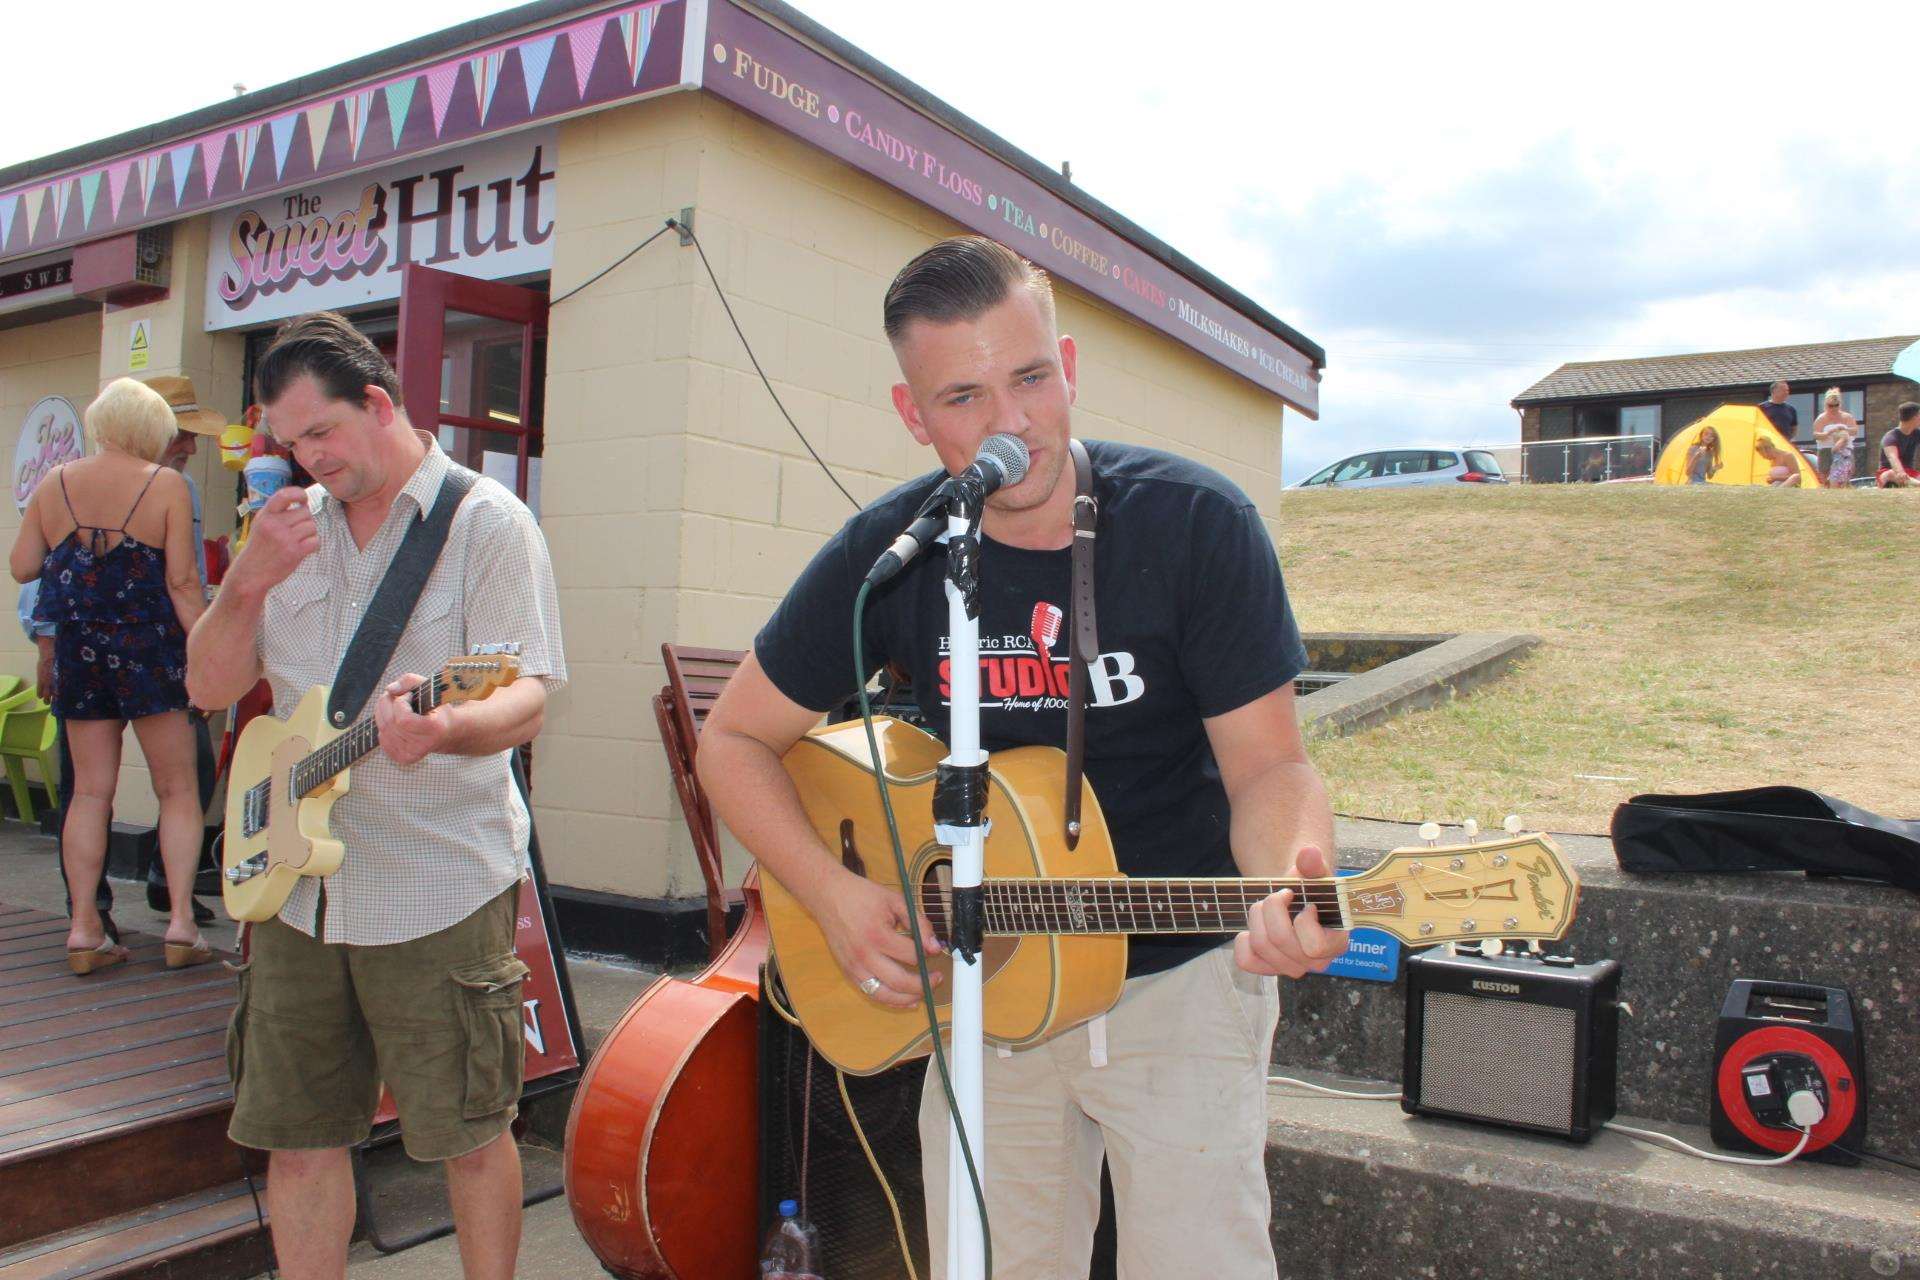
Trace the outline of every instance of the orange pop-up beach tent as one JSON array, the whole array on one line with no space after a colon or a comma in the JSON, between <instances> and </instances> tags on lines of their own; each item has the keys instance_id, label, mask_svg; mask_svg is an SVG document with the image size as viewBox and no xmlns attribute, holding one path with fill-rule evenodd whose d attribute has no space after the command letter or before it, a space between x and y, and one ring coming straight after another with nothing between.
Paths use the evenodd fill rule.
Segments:
<instances>
[{"instance_id":1,"label":"orange pop-up beach tent","mask_svg":"<svg viewBox=\"0 0 1920 1280\"><path fill-rule=\"evenodd\" d=\"M1720 440L1721 468L1708 477L1709 484L1767 486L1773 462L1758 452L1755 442L1765 438L1780 452L1796 461L1801 473L1801 487L1819 488L1818 473L1799 451L1787 442L1757 406L1724 405L1678 432L1665 448L1655 470L1654 479L1657 484L1683 485L1687 483L1686 462L1688 451L1708 425L1714 428Z\"/></svg>"}]
</instances>

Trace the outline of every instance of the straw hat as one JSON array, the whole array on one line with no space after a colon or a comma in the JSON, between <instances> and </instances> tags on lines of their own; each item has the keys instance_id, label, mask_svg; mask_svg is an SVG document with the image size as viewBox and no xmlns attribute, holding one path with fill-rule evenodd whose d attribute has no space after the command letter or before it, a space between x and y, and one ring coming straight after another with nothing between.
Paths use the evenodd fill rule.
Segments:
<instances>
[{"instance_id":1,"label":"straw hat","mask_svg":"<svg viewBox=\"0 0 1920 1280\"><path fill-rule=\"evenodd\" d=\"M144 379L145 384L161 395L175 414L178 428L195 434L217 436L227 424L225 416L201 405L189 378L175 375L163 375Z\"/></svg>"}]
</instances>

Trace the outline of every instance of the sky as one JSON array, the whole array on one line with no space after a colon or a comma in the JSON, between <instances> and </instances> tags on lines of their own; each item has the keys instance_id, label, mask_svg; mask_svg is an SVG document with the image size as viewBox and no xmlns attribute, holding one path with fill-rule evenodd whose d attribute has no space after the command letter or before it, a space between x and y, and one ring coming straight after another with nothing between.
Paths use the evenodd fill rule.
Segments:
<instances>
[{"instance_id":1,"label":"sky","mask_svg":"<svg viewBox=\"0 0 1920 1280\"><path fill-rule=\"evenodd\" d=\"M1307 5L1231 0L1185 6L1075 1L798 0L814 19L1046 164L1071 163L1073 180L1327 348L1320 421L1287 415L1283 477L1293 481L1348 453L1400 443L1504 444L1518 439L1511 398L1562 362L1920 333L1920 63L1920 4L1527 4ZM85 6L16 6L5 23L17 56L0 84L0 165L31 158L229 98L235 81L259 89L507 6L472 0L331 0L323 11L266 6L237 27L230 7L186 0L165 7L98 0ZM84 65L45 55L89 40ZM101 30L139 31L140 39L95 40Z\"/></svg>"}]
</instances>

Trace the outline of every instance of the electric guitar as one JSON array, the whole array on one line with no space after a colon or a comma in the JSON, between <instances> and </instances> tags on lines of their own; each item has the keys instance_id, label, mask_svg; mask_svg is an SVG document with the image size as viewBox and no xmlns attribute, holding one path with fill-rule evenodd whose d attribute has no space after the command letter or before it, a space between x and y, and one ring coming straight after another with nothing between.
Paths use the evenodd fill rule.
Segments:
<instances>
[{"instance_id":1,"label":"electric guitar","mask_svg":"<svg viewBox=\"0 0 1920 1280\"><path fill-rule=\"evenodd\" d=\"M276 915L301 876L326 876L338 869L345 851L341 842L330 836L330 809L349 789L349 767L378 746L378 731L371 713L347 729L335 731L326 720L330 686L313 686L284 721L266 714L252 718L236 743L230 769L223 846L222 897L229 916L238 921L263 921ZM472 656L450 660L433 677L409 693L409 706L421 716L446 703L483 699L518 677L519 645L476 646Z\"/></svg>"},{"instance_id":2,"label":"electric guitar","mask_svg":"<svg viewBox=\"0 0 1920 1280\"><path fill-rule=\"evenodd\" d=\"M1245 929L1250 907L1286 887L1329 928L1372 927L1419 948L1448 941L1563 938L1574 920L1579 880L1549 837L1529 834L1456 845L1401 848L1351 878L1286 879L1131 879L1118 873L1109 836L1091 786L1083 782L1082 835L1072 852L1064 844L1063 752L1037 745L999 752L991 758L984 869L983 1003L987 1039L1012 1049L1033 1046L1105 1012L1119 999L1125 977L1128 934L1232 933ZM762 869L762 893L775 959L795 1013L822 1055L846 1073L866 1075L931 1051L925 1010L889 1008L868 998L842 973L816 923L791 893ZM857 721L817 729L795 744L783 761L815 830L845 866L875 883L900 888L863 726ZM899 826L915 905L945 944L950 910L950 851L934 838L931 807L936 765L946 753L938 739L890 718L875 719L881 766ZM940 1025L947 1025L952 962L945 953L927 956L929 968L946 976L934 990Z\"/></svg>"}]
</instances>

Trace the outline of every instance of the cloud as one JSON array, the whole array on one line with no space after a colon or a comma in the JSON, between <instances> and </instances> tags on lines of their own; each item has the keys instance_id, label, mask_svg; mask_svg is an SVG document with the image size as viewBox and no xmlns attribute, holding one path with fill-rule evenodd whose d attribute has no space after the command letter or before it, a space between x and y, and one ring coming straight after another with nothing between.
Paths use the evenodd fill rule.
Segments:
<instances>
[{"instance_id":1,"label":"cloud","mask_svg":"<svg viewBox=\"0 0 1920 1280\"><path fill-rule=\"evenodd\" d=\"M1239 212L1252 237L1274 246L1261 293L1287 299L1305 331L1362 332L1463 343L1563 339L1604 344L1663 304L1759 287L1795 295L1824 281L1832 289L1906 266L1899 253L1911 240L1892 231L1913 225L1912 205L1886 169L1865 162L1816 162L1804 153L1784 168L1809 180L1659 191L1650 174L1603 171L1579 160L1565 141L1540 145L1500 167L1474 173L1447 190L1422 193L1414 225L1372 184L1354 177L1291 210L1247 199ZM1846 194L1822 199L1821 188Z\"/></svg>"}]
</instances>

